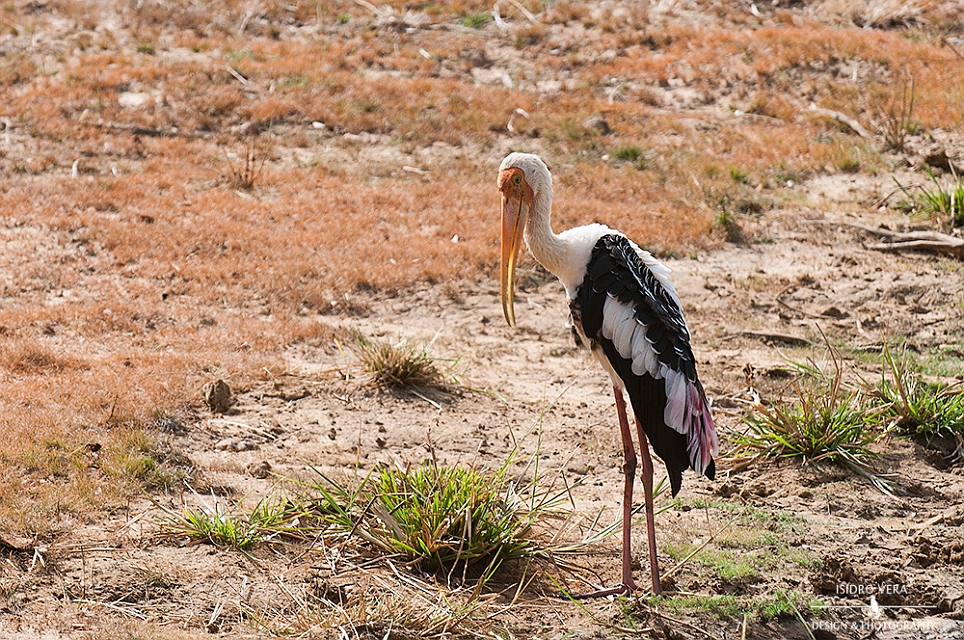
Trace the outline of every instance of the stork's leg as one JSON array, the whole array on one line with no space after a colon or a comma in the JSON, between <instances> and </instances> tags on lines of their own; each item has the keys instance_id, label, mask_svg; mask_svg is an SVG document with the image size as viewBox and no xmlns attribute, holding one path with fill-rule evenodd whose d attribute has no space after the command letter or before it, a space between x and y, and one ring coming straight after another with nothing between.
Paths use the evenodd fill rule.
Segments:
<instances>
[{"instance_id":1,"label":"stork's leg","mask_svg":"<svg viewBox=\"0 0 964 640\"><path fill-rule=\"evenodd\" d=\"M626 406L621 389L614 384L613 389L619 418L620 432L623 447L624 465L623 463L624 483L622 537L622 582L615 587L585 594L579 594L576 598L602 597L612 595L627 595L638 588L633 580L631 566L632 561L631 532L633 486L637 464L637 459L626 411Z\"/></svg>"},{"instance_id":2,"label":"stork's leg","mask_svg":"<svg viewBox=\"0 0 964 640\"><path fill-rule=\"evenodd\" d=\"M623 511L622 534L622 586L627 591L632 591L638 588L633 581L631 568L632 558L631 535L631 528L633 505L633 489L637 459L627 416L625 401L621 389L615 384L613 388L619 420L624 459L623 471L624 477Z\"/></svg>"},{"instance_id":3,"label":"stork's leg","mask_svg":"<svg viewBox=\"0 0 964 640\"><path fill-rule=\"evenodd\" d=\"M641 475L644 491L648 545L653 592L656 596L661 594L655 534L653 483L654 468L645 432L637 417L636 425L640 443L642 466Z\"/></svg>"}]
</instances>

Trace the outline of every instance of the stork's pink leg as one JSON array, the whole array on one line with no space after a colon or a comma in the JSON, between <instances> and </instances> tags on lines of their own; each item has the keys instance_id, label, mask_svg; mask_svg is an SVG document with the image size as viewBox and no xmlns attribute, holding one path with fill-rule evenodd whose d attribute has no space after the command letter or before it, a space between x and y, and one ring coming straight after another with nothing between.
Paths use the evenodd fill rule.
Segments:
<instances>
[{"instance_id":1,"label":"stork's pink leg","mask_svg":"<svg viewBox=\"0 0 964 640\"><path fill-rule=\"evenodd\" d=\"M622 579L621 584L615 587L575 596L577 598L602 597L612 595L626 595L638 589L632 577L631 565L632 561L631 532L633 486L637 461L630 428L627 417L625 401L620 388L614 384L613 389L618 413L623 450L624 462L623 467L624 483L622 537ZM650 480L652 475L652 464L650 460Z\"/></svg>"},{"instance_id":2,"label":"stork's pink leg","mask_svg":"<svg viewBox=\"0 0 964 640\"><path fill-rule=\"evenodd\" d=\"M641 477L644 489L644 494L649 555L653 590L654 595L660 595L661 591L655 534L654 504L653 491L653 479L654 471L652 459L649 450L648 440L643 428L638 419L635 420L640 443L642 464Z\"/></svg>"},{"instance_id":3,"label":"stork's pink leg","mask_svg":"<svg viewBox=\"0 0 964 640\"><path fill-rule=\"evenodd\" d=\"M633 504L633 489L637 459L630 429L627 417L626 406L621 389L614 384L613 388L619 420L623 448L624 462L623 468L624 478L622 537L622 586L627 592L639 589L633 581L631 569L632 558L631 531Z\"/></svg>"}]
</instances>

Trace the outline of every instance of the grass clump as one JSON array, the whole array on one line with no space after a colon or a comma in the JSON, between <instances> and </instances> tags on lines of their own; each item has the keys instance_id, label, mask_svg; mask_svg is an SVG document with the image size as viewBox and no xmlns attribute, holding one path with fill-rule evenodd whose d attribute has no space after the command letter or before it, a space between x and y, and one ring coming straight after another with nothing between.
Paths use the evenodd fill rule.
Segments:
<instances>
[{"instance_id":1,"label":"grass clump","mask_svg":"<svg viewBox=\"0 0 964 640\"><path fill-rule=\"evenodd\" d=\"M872 471L868 461L878 456L870 447L881 435L875 415L869 411L860 393L843 385L843 370L839 353L831 348L830 352L833 364L833 373L827 373L815 364L792 363L800 375L789 385L796 398L790 403L779 402L768 406L760 405L743 420L749 429L734 438L745 455L758 455L786 458L798 458L809 464L828 462L846 467L870 479L875 486L886 492L890 492L888 481Z\"/></svg>"},{"instance_id":2,"label":"grass clump","mask_svg":"<svg viewBox=\"0 0 964 640\"><path fill-rule=\"evenodd\" d=\"M742 607L735 595L701 595L697 596L685 595L677 596L650 596L647 601L650 607L664 607L674 614L710 613L721 619L730 619L737 618L743 611Z\"/></svg>"},{"instance_id":3,"label":"grass clump","mask_svg":"<svg viewBox=\"0 0 964 640\"><path fill-rule=\"evenodd\" d=\"M905 151L907 136L916 132L919 127L913 120L913 112L915 100L915 80L911 76L909 86L905 80L902 87L899 103L895 96L891 101L886 112L880 111L879 115L881 120L880 131L883 136L886 148L901 153Z\"/></svg>"},{"instance_id":4,"label":"grass clump","mask_svg":"<svg viewBox=\"0 0 964 640\"><path fill-rule=\"evenodd\" d=\"M471 13L466 15L459 20L460 25L479 30L484 29L487 24L493 20L489 13Z\"/></svg>"},{"instance_id":5,"label":"grass clump","mask_svg":"<svg viewBox=\"0 0 964 640\"><path fill-rule=\"evenodd\" d=\"M729 170L729 174L732 180L741 184L749 184L750 180L750 176L746 171L741 168L737 167L731 167Z\"/></svg>"},{"instance_id":6,"label":"grass clump","mask_svg":"<svg viewBox=\"0 0 964 640\"><path fill-rule=\"evenodd\" d=\"M364 370L375 384L392 389L407 387L445 387L447 371L439 367L440 360L429 355L427 346L406 340L393 343L382 341L374 341L359 337L356 343L356 353L361 361Z\"/></svg>"},{"instance_id":7,"label":"grass clump","mask_svg":"<svg viewBox=\"0 0 964 640\"><path fill-rule=\"evenodd\" d=\"M191 460L184 454L173 447L171 443L154 435L143 429L131 429L123 432L108 446L103 467L107 474L116 480L126 481L148 490L162 489L167 490L194 479L198 472Z\"/></svg>"},{"instance_id":8,"label":"grass clump","mask_svg":"<svg viewBox=\"0 0 964 640\"><path fill-rule=\"evenodd\" d=\"M369 528L369 533L391 551L432 571L461 564L472 565L484 560L492 571L506 560L526 556L533 544L531 537L536 512L526 510L512 483L501 473L490 474L471 467L440 467L432 462L410 469L385 467L376 474L371 483L373 509L377 516Z\"/></svg>"},{"instance_id":9,"label":"grass clump","mask_svg":"<svg viewBox=\"0 0 964 640\"><path fill-rule=\"evenodd\" d=\"M931 189L922 185L917 185L907 188L894 178L898 188L908 197L910 201L899 203L899 207L909 209L912 215L921 219L931 220L936 219L956 227L964 226L964 183L961 178L956 172L952 170L952 180L945 183L936 177L932 168L925 163L924 168L933 186Z\"/></svg>"},{"instance_id":10,"label":"grass clump","mask_svg":"<svg viewBox=\"0 0 964 640\"><path fill-rule=\"evenodd\" d=\"M685 500L677 498L669 505L675 510L703 509L710 520L720 515L726 522L708 540L692 542L687 540L672 540L664 546L667 553L682 565L691 562L707 569L714 577L729 583L747 584L761 581L777 567L812 567L821 561L805 549L795 547L791 541L806 531L805 523L799 517L784 511L775 511L716 498L708 500L702 498Z\"/></svg>"},{"instance_id":11,"label":"grass clump","mask_svg":"<svg viewBox=\"0 0 964 640\"><path fill-rule=\"evenodd\" d=\"M248 512L239 506L229 509L220 504L210 505L195 492L202 506L174 511L166 509L161 524L164 534L246 552L266 542L306 542L324 533L328 545L338 545L352 555L367 556L373 552L389 561L400 560L429 573L447 573L449 581L456 570L484 585L507 560L547 557L552 551L541 539L541 523L568 494L564 492L540 492L536 479L521 484L507 477L512 455L499 470L489 471L473 467L439 465L434 459L414 467L384 466L373 470L359 480L337 483L315 468L319 480L296 480L299 490L283 497L269 495Z\"/></svg>"},{"instance_id":12,"label":"grass clump","mask_svg":"<svg viewBox=\"0 0 964 640\"><path fill-rule=\"evenodd\" d=\"M356 536L382 553L388 553L427 572L462 572L463 578L470 573L483 585L508 560L543 557L550 551L540 540L541 523L554 509L565 495L538 491L538 481L528 481L521 485L507 477L510 460L494 472L473 467L440 465L433 460L411 468L388 466L373 470L353 488L331 480L319 472L320 481L303 483L303 487L315 496L299 503L308 512L348 538Z\"/></svg>"},{"instance_id":13,"label":"grass clump","mask_svg":"<svg viewBox=\"0 0 964 640\"><path fill-rule=\"evenodd\" d=\"M213 544L217 546L246 550L255 545L261 539L256 525L250 522L241 514L224 513L219 511L209 512L202 509L184 510L179 520L171 522L168 527L169 533L186 535L188 538Z\"/></svg>"},{"instance_id":14,"label":"grass clump","mask_svg":"<svg viewBox=\"0 0 964 640\"><path fill-rule=\"evenodd\" d=\"M259 148L253 143L249 142L244 148L243 161L239 160L237 164L233 161L231 155L224 151L224 156L228 163L229 173L228 181L234 189L241 191L251 191L260 177L268 155L267 151Z\"/></svg>"},{"instance_id":15,"label":"grass clump","mask_svg":"<svg viewBox=\"0 0 964 640\"><path fill-rule=\"evenodd\" d=\"M713 225L724 232L726 237L727 241L736 244L743 243L745 239L744 233L742 227L739 222L738 216L725 208L720 208Z\"/></svg>"},{"instance_id":16,"label":"grass clump","mask_svg":"<svg viewBox=\"0 0 964 640\"><path fill-rule=\"evenodd\" d=\"M831 348L834 370L831 375L813 364L791 363L799 375L790 385L797 398L794 402L759 406L743 419L748 429L734 438L743 455L799 458L808 463L830 462L850 469L868 478L881 491L892 493L890 483L870 468L870 461L878 456L870 447L882 436L894 430L899 434L920 439L926 446L947 449L953 458L961 459L964 448L964 389L958 384L947 385L927 382L921 372L913 369L906 351L898 355L885 346L882 357L882 374L878 381L867 381L861 377L859 385L843 385L840 355Z\"/></svg>"},{"instance_id":17,"label":"grass clump","mask_svg":"<svg viewBox=\"0 0 964 640\"><path fill-rule=\"evenodd\" d=\"M171 513L162 523L162 528L168 536L185 536L191 540L246 552L258 545L283 535L300 537L306 530L299 522L306 513L287 500L269 497L258 502L249 513L239 507L229 510L219 503L212 506L205 503L200 508L184 509L178 513Z\"/></svg>"},{"instance_id":18,"label":"grass clump","mask_svg":"<svg viewBox=\"0 0 964 640\"><path fill-rule=\"evenodd\" d=\"M884 415L901 434L919 438L929 447L933 441L947 438L964 443L964 389L958 384L948 386L938 383L928 383L918 371L913 370L907 352L896 354L887 347L883 351L883 370L881 379L874 385L865 384L871 394L884 408Z\"/></svg>"},{"instance_id":19,"label":"grass clump","mask_svg":"<svg viewBox=\"0 0 964 640\"><path fill-rule=\"evenodd\" d=\"M765 620L783 617L799 617L802 611L814 613L824 609L824 602L817 598L810 597L797 590L778 589L773 592L753 599L751 612L758 618Z\"/></svg>"},{"instance_id":20,"label":"grass clump","mask_svg":"<svg viewBox=\"0 0 964 640\"><path fill-rule=\"evenodd\" d=\"M706 548L698 550L693 543L677 544L670 543L663 546L670 556L679 561L687 559L712 570L714 574L726 581L739 583L750 582L755 582L760 568L755 560L754 554L742 550Z\"/></svg>"},{"instance_id":21,"label":"grass clump","mask_svg":"<svg viewBox=\"0 0 964 640\"><path fill-rule=\"evenodd\" d=\"M628 145L616 148L613 152L613 157L619 161L631 164L638 170L643 170L647 168L648 164L648 157L644 150L638 146L634 145Z\"/></svg>"}]
</instances>

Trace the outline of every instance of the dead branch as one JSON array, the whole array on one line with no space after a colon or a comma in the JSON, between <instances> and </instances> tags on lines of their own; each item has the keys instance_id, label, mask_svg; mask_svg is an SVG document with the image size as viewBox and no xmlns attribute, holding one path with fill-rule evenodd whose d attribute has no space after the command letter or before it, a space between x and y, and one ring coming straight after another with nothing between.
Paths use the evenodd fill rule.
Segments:
<instances>
[{"instance_id":1,"label":"dead branch","mask_svg":"<svg viewBox=\"0 0 964 640\"><path fill-rule=\"evenodd\" d=\"M942 40L943 44L947 45L952 51L956 56L962 60L964 60L964 57L958 49L951 44L950 40L945 36Z\"/></svg>"},{"instance_id":2,"label":"dead branch","mask_svg":"<svg viewBox=\"0 0 964 640\"><path fill-rule=\"evenodd\" d=\"M828 109L820 108L811 102L809 109L818 115L828 117L844 124L863 138L872 138L871 134L854 119L840 112Z\"/></svg>"},{"instance_id":3,"label":"dead branch","mask_svg":"<svg viewBox=\"0 0 964 640\"><path fill-rule=\"evenodd\" d=\"M783 333L767 331L748 330L744 330L739 333L745 336L759 338L766 341L781 342L796 346L808 346L812 343L805 338L799 336Z\"/></svg>"},{"instance_id":4,"label":"dead branch","mask_svg":"<svg viewBox=\"0 0 964 640\"><path fill-rule=\"evenodd\" d=\"M886 239L886 241L867 245L869 249L885 251L919 250L946 254L957 258L964 259L964 238L931 231L897 232L879 227L872 227L855 223L828 221L811 221L818 224L830 224L849 227L863 231L868 234Z\"/></svg>"},{"instance_id":5,"label":"dead branch","mask_svg":"<svg viewBox=\"0 0 964 640\"><path fill-rule=\"evenodd\" d=\"M100 127L115 131L121 131L128 132L136 136L157 137L173 138L177 137L192 138L210 138L212 134L204 132L199 132L181 131L174 129L169 130L145 127L131 124L110 122L97 123L92 126Z\"/></svg>"},{"instance_id":6,"label":"dead branch","mask_svg":"<svg viewBox=\"0 0 964 640\"><path fill-rule=\"evenodd\" d=\"M919 240L909 240L894 242L886 242L867 245L867 248L876 250L885 251L919 250L946 254L957 258L964 259L964 240L954 238L949 236L950 241Z\"/></svg>"},{"instance_id":7,"label":"dead branch","mask_svg":"<svg viewBox=\"0 0 964 640\"><path fill-rule=\"evenodd\" d=\"M898 233L883 229L871 229L865 229L872 234L887 238L888 241L866 245L868 249L887 251L915 250L941 253L964 259L964 239L946 234L935 232L914 232Z\"/></svg>"}]
</instances>

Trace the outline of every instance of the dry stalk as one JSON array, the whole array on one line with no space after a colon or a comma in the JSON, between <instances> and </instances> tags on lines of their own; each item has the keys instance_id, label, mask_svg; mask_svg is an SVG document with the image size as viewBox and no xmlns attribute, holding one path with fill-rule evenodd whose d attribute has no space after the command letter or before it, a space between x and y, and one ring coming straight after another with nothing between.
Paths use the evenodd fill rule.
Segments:
<instances>
[{"instance_id":1,"label":"dry stalk","mask_svg":"<svg viewBox=\"0 0 964 640\"><path fill-rule=\"evenodd\" d=\"M251 191L261 174L268 155L266 150L258 148L254 142L248 141L245 147L243 164L236 165L223 146L222 152L229 165L230 173L230 183L234 189L245 192Z\"/></svg>"}]
</instances>

